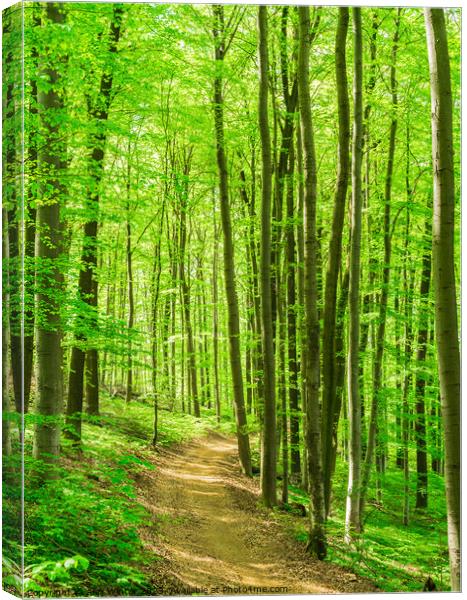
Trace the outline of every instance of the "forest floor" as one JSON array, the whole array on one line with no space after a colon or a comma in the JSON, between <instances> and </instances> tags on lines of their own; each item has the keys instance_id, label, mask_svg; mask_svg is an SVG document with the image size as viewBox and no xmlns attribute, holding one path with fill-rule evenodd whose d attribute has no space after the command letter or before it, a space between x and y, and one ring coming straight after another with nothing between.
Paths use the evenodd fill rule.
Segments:
<instances>
[{"instance_id":1,"label":"forest floor","mask_svg":"<svg viewBox=\"0 0 467 600\"><path fill-rule=\"evenodd\" d=\"M26 594L56 597L190 595L233 593L287 593L302 592L421 591L426 578L431 575L440 591L449 589L449 568L445 525L446 519L443 478L434 473L429 473L429 510L411 510L409 526L402 526L403 472L393 466L397 448L392 448L383 488L383 502L376 502L375 488L370 486L364 533L359 543L350 549L343 541L347 472L347 465L338 453L334 480L332 510L327 522L328 557L322 563L311 558L306 551L308 520L294 511L294 503L308 506L309 495L297 485L289 484L289 505L269 511L260 504L259 477L245 478L239 469L233 419L225 414L218 425L215 412L204 409L202 418L161 408L157 450L152 447L153 402L134 399L129 405L123 398L102 395L101 416L83 419L83 445L80 454L63 437L63 454L58 477L40 488L27 483L24 493L26 527L25 531L24 558L28 575ZM21 562L23 545L18 536L21 514L16 510L22 496L21 477L3 485L3 581L8 590L18 595L22 592ZM32 455L33 423L30 416L25 435L26 477L37 468ZM257 472L260 462L259 439L253 432L250 439L253 464ZM20 472L19 454L11 455L11 472ZM411 498L415 497L416 473L411 474Z\"/></svg>"},{"instance_id":2,"label":"forest floor","mask_svg":"<svg viewBox=\"0 0 467 600\"><path fill-rule=\"evenodd\" d=\"M219 594L376 592L377 588L370 582L333 564L312 559L305 549L305 544L296 541L284 525L283 517L261 507L257 481L248 479L241 474L238 463L235 438L212 432L206 437L181 445L161 449L154 459L155 469L139 472L136 482L139 500L152 516L151 522L142 528L141 537L146 549L154 553L155 561L147 567L152 586L164 595ZM287 515L291 520L301 518Z\"/></svg>"}]
</instances>

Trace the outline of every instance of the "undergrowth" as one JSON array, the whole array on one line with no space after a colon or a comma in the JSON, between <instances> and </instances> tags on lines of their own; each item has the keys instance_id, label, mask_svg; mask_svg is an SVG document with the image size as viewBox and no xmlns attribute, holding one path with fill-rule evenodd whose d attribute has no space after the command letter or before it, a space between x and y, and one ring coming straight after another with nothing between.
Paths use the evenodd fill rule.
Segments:
<instances>
[{"instance_id":1,"label":"undergrowth","mask_svg":"<svg viewBox=\"0 0 467 600\"><path fill-rule=\"evenodd\" d=\"M370 487L365 514L364 532L353 546L344 544L345 503L347 476L347 465L338 458L334 480L332 510L327 522L328 544L327 560L342 566L358 575L368 578L381 590L389 592L407 592L422 591L425 580L430 576L435 582L438 590L449 590L449 565L447 545L445 498L443 479L434 473L429 474L429 509L425 511L415 510L415 473L411 479L411 513L408 527L402 524L402 505L403 474L401 470L393 468L386 473L383 485L383 502L379 505L375 499L375 490ZM309 501L302 489L290 486L290 502L298 502L308 506ZM304 543L307 539L307 525L304 521L294 527L295 537Z\"/></svg>"},{"instance_id":2,"label":"undergrowth","mask_svg":"<svg viewBox=\"0 0 467 600\"><path fill-rule=\"evenodd\" d=\"M77 452L64 440L56 479L42 486L34 485L33 474L40 466L31 457L34 416L28 415L25 443L25 499L24 593L29 596L129 596L158 594L144 574L145 566L159 557L148 553L142 545L137 531L150 517L136 500L135 475L143 469L154 469L152 441L153 408L151 400L138 399L128 404L120 397L111 398L103 393L100 417L83 416L83 452ZM344 544L344 513L347 475L346 464L338 457L334 481L332 511L327 523L328 541L328 560L372 581L383 591L420 591L426 578L431 575L440 591L449 589L449 575L443 478L431 473L429 477L429 511L411 511L409 526L403 526L401 518L403 475L397 468L389 469L385 477L382 506L375 503L375 489L370 487L365 519L365 530L358 542L351 547ZM20 478L9 475L3 487L3 575L5 590L21 595ZM234 433L233 421L226 415L218 426L213 410L202 408L202 418L172 412L162 405L160 412L158 445L166 446L201 436L214 429L227 434ZM286 519L298 541L306 541L308 520ZM290 485L290 501L308 506L309 499L302 489ZM20 462L17 453L5 462L4 469L19 473ZM253 442L253 464L259 463L259 454ZM415 478L411 478L411 499L415 498Z\"/></svg>"},{"instance_id":3,"label":"undergrowth","mask_svg":"<svg viewBox=\"0 0 467 600\"><path fill-rule=\"evenodd\" d=\"M34 475L42 466L31 457L34 415L27 416L25 443L24 541L24 580L21 584L21 477L8 476L3 488L3 580L5 589L16 595L41 596L127 596L157 594L143 573L144 565L158 558L143 549L137 530L148 518L146 511L136 500L134 477L140 470L155 468L150 459L154 452L151 447L153 415L152 403L135 400L128 404L121 398L111 398L103 394L100 417L83 416L83 444L81 452L77 452L62 438L62 455L55 479L42 486L34 485ZM231 421L225 421L217 428L214 411L203 410L202 419L161 409L159 421L159 445L169 445L200 436L214 428L230 434L232 428ZM4 469L19 473L20 460L17 453L4 464Z\"/></svg>"}]
</instances>

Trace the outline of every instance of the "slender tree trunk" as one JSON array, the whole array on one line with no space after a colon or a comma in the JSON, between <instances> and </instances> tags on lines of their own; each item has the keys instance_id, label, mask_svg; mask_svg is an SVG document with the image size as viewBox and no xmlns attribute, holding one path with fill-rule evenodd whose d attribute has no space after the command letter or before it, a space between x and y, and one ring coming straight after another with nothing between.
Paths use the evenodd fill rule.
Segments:
<instances>
[{"instance_id":1,"label":"slender tree trunk","mask_svg":"<svg viewBox=\"0 0 467 600\"><path fill-rule=\"evenodd\" d=\"M403 271L404 307L405 340L404 355L404 379L403 388L402 421L403 458L404 480L403 524L408 527L410 516L410 471L409 458L410 420L410 391L412 387L412 375L411 366L413 347L413 302L415 279L415 273L410 264L409 246L410 234L410 212L409 208L413 199L413 192L410 180L410 131L409 124L407 121L406 134L406 175L405 173L407 206L406 214Z\"/></svg>"},{"instance_id":2,"label":"slender tree trunk","mask_svg":"<svg viewBox=\"0 0 467 600\"><path fill-rule=\"evenodd\" d=\"M219 328L218 305L218 227L216 221L215 203L213 209L214 231L214 239L212 280L213 300L213 345L214 379L214 386L216 415L217 423L220 424L221 418L220 386L219 377ZM215 202L215 196L213 195L214 204Z\"/></svg>"},{"instance_id":3,"label":"slender tree trunk","mask_svg":"<svg viewBox=\"0 0 467 600\"><path fill-rule=\"evenodd\" d=\"M248 252L251 264L251 277L254 311L254 328L253 326L255 344L254 349L254 364L256 388L257 395L259 419L262 424L263 417L264 400L263 377L262 327L261 322L261 307L257 258L257 245L255 241L255 155L256 153L252 152L251 163L252 181L250 199L248 196L245 185L245 174L243 170L240 173L241 185L240 192L243 198L245 204L248 208L249 220L248 247Z\"/></svg>"},{"instance_id":4,"label":"slender tree trunk","mask_svg":"<svg viewBox=\"0 0 467 600\"><path fill-rule=\"evenodd\" d=\"M372 249L372 223L370 207L371 187L371 153L370 116L373 103L372 98L376 80L376 63L377 47L376 43L379 25L377 14L374 10L372 17L372 30L369 42L370 58L370 74L366 86L366 102L364 111L363 128L364 145L366 158L365 163L365 183L364 210L367 214L367 235L369 251L368 256L368 280L370 291L364 295L363 300L362 312L366 315L374 310L374 294L373 290L375 275L375 265L376 261ZM362 459L365 455L367 446L365 412L365 397L364 360L359 360L359 373L361 401L361 416L362 440L361 445ZM359 356L363 356L367 347L370 336L370 320L367 316L361 324Z\"/></svg>"},{"instance_id":5,"label":"slender tree trunk","mask_svg":"<svg viewBox=\"0 0 467 600\"><path fill-rule=\"evenodd\" d=\"M202 313L203 335L203 357L205 377L205 395L208 409L211 410L212 406L211 397L211 390L210 355L208 339L208 328L207 307L206 288L204 284L204 276L203 274L202 297Z\"/></svg>"},{"instance_id":6,"label":"slender tree trunk","mask_svg":"<svg viewBox=\"0 0 467 600\"><path fill-rule=\"evenodd\" d=\"M185 337L186 336L182 335L181 346L181 394L182 408L182 412L186 412L185 411L187 407L190 413L189 404L188 400L188 408L185 403L185 368ZM183 309L181 315L181 329L184 333L184 320ZM187 385L188 391L188 399L190 395L189 392L189 385Z\"/></svg>"},{"instance_id":7,"label":"slender tree trunk","mask_svg":"<svg viewBox=\"0 0 467 600\"><path fill-rule=\"evenodd\" d=\"M256 342L254 294L254 279L252 271L251 247L249 242L246 247L247 270L246 303L247 337L245 351L246 396L246 409L248 414L253 414L253 405L257 406L254 400L254 392L256 375L255 370L255 359L254 350ZM250 232L248 206L248 198L245 191L244 180L242 180L241 196L245 199L245 216L247 221L246 234L248 241ZM243 178L244 174L242 170Z\"/></svg>"},{"instance_id":8,"label":"slender tree trunk","mask_svg":"<svg viewBox=\"0 0 467 600\"><path fill-rule=\"evenodd\" d=\"M398 398L402 397L401 389L402 385L401 380L402 379L401 372L402 371L401 330L399 320L396 319L394 326L394 341L396 358L395 358L396 394ZM402 470L404 467L404 451L402 441L402 406L400 402L398 402L395 408L395 423L396 429L395 433L396 443L396 466ZM396 292L394 300L394 312L399 315L400 309L399 294ZM395 277L395 290L399 290L400 281L398 277Z\"/></svg>"},{"instance_id":9,"label":"slender tree trunk","mask_svg":"<svg viewBox=\"0 0 467 600\"><path fill-rule=\"evenodd\" d=\"M85 363L86 383L85 391L86 395L86 412L90 415L99 415L99 368L98 351L94 347L86 351ZM94 309L93 327L98 328L97 317L97 289L98 285L96 280L94 278L91 288L91 293L90 304Z\"/></svg>"},{"instance_id":10,"label":"slender tree trunk","mask_svg":"<svg viewBox=\"0 0 467 600\"><path fill-rule=\"evenodd\" d=\"M226 45L223 5L213 5L214 22L213 33L216 64L217 68L214 80L214 112L216 139L216 156L219 175L219 182L221 217L224 240L224 274L228 311L228 325L231 368L240 463L243 471L248 476L252 476L250 448L244 399L240 345L239 311L235 280L234 250L233 245L231 219L229 203L228 178L227 165L225 151L222 82L223 84L222 69Z\"/></svg>"},{"instance_id":11,"label":"slender tree trunk","mask_svg":"<svg viewBox=\"0 0 467 600\"><path fill-rule=\"evenodd\" d=\"M17 54L19 47L13 40L15 27L20 25L14 21L14 13L11 8L3 12L2 27L4 45L3 49L2 74L4 83L2 132L3 150L3 204L7 210L5 223L8 227L6 239L8 240L8 269L9 297L8 324L11 373L12 373L15 410L21 416L27 409L23 384L23 373L24 355L22 349L22 326L23 300L21 296L21 281L24 275L22 262L23 246L21 236L21 209L22 203L21 192L18 182L18 164L22 158L18 152L18 133L21 127L20 122L19 100L17 91L20 87L20 69L14 65L21 59ZM22 437L22 427L20 423L20 437Z\"/></svg>"},{"instance_id":12,"label":"slender tree trunk","mask_svg":"<svg viewBox=\"0 0 467 600\"><path fill-rule=\"evenodd\" d=\"M361 243L362 215L362 181L361 176L363 140L363 114L362 91L363 68L362 53L363 53L361 8L353 8L354 48L354 119L352 151L352 185L351 242L349 280L349 324L348 377L347 381L348 393L349 441L349 472L347 496L345 535L348 543L352 540L353 534L361 532L360 509L361 449L361 402L359 384L360 283Z\"/></svg>"},{"instance_id":13,"label":"slender tree trunk","mask_svg":"<svg viewBox=\"0 0 467 600\"><path fill-rule=\"evenodd\" d=\"M334 433L338 423L334 421L334 416L340 417L335 411L336 395L336 355L335 346L336 312L338 278L342 259L342 237L349 173L350 114L347 82L346 45L349 17L349 8L340 7L335 44L335 69L339 126L338 149L338 168L331 236L329 244L325 290L323 322L322 376L323 380L322 405L322 443L325 513L329 514L333 472L336 448L333 443Z\"/></svg>"},{"instance_id":14,"label":"slender tree trunk","mask_svg":"<svg viewBox=\"0 0 467 600\"><path fill-rule=\"evenodd\" d=\"M287 177L287 215L286 238L287 268L286 272L287 280L287 313L288 365L289 379L288 384L290 420L290 471L292 476L299 477L301 472L300 449L300 424L298 374L299 370L297 356L297 316L295 276L297 260L296 256L294 226L294 168L295 162L294 145L292 142L289 152L289 165Z\"/></svg>"},{"instance_id":15,"label":"slender tree trunk","mask_svg":"<svg viewBox=\"0 0 467 600\"><path fill-rule=\"evenodd\" d=\"M448 521L448 540L451 575L451 590L460 592L460 363L455 274L454 233L455 192L452 111L452 98L449 55L444 14L443 9L425 9L425 16L431 85L432 111L432 141L434 180L433 257L433 276L435 299L435 325L442 412L444 428L445 454L445 479Z\"/></svg>"},{"instance_id":16,"label":"slender tree trunk","mask_svg":"<svg viewBox=\"0 0 467 600\"><path fill-rule=\"evenodd\" d=\"M304 181L301 131L301 127L297 127L297 154L298 188L298 213L302 219L297 228L298 279L298 304L300 308L299 317L300 345L300 357L301 395L302 401L303 423L304 439L306 436L306 408L307 404L306 397L306 329L304 305L305 305L304 266L305 262L304 255L304 229L303 225L304 205ZM309 491L307 452L306 442L303 449L302 470L302 485L305 490Z\"/></svg>"},{"instance_id":17,"label":"slender tree trunk","mask_svg":"<svg viewBox=\"0 0 467 600\"><path fill-rule=\"evenodd\" d=\"M126 260L128 288L128 320L127 324L129 337L128 342L127 365L126 400L127 404L132 400L133 392L133 365L132 346L131 339L134 322L134 287L133 274L132 251L132 233L130 211L131 180L130 161L130 146L128 152L127 180L126 184L127 188L126 209Z\"/></svg>"},{"instance_id":18,"label":"slender tree trunk","mask_svg":"<svg viewBox=\"0 0 467 600\"><path fill-rule=\"evenodd\" d=\"M347 325L345 321L345 315L348 302L349 282L349 267L350 251L348 255L346 270L342 278L340 289L340 294L337 308L336 327L335 345L336 357L336 369L335 373L336 381L336 395L335 412L340 413L343 407L345 419L347 412L347 405L343 401L346 379L346 366L347 358L344 351L344 344L345 332ZM333 457L336 458L338 443L338 429L336 427L333 433L333 443L336 449ZM343 456L347 451L348 447L347 442L346 431L343 427L343 439L342 443L343 451Z\"/></svg>"},{"instance_id":19,"label":"slender tree trunk","mask_svg":"<svg viewBox=\"0 0 467 600\"><path fill-rule=\"evenodd\" d=\"M280 67L282 83L282 91L285 105L284 124L280 125L277 102L275 69L272 69L273 84L272 88L274 116L274 131L272 148L273 154L271 170L274 174L274 187L271 232L271 310L273 334L273 344L275 348L276 331L275 326L277 314L277 300L279 293L279 275L281 258L282 244L283 195L288 167L288 157L293 140L294 122L294 114L296 109L298 85L295 75L291 91L289 87L289 75L290 63L288 53L287 31L288 15L288 6L282 7L281 22L280 53ZM279 124L281 131L281 140L279 149L277 143Z\"/></svg>"},{"instance_id":20,"label":"slender tree trunk","mask_svg":"<svg viewBox=\"0 0 467 600\"><path fill-rule=\"evenodd\" d=\"M420 303L417 344L417 364L418 368L415 385L416 391L416 403L415 407L416 415L415 428L416 450L417 484L416 499L416 508L428 508L428 486L426 436L426 419L425 398L426 376L422 371L425 367L428 337L428 305L431 274L431 242L430 247L425 249L422 261L422 269L420 287ZM427 241L431 239L431 228L430 223L427 219L425 230Z\"/></svg>"},{"instance_id":21,"label":"slender tree trunk","mask_svg":"<svg viewBox=\"0 0 467 600\"><path fill-rule=\"evenodd\" d=\"M324 559L326 555L325 518L321 452L321 433L319 395L319 369L320 365L319 340L319 326L317 302L316 257L317 244L316 231L316 212L317 184L316 161L309 91L309 61L311 41L310 7L300 6L298 10L299 16L298 88L305 171L304 200L304 239L305 253L304 274L305 316L307 336L306 367L306 442L308 454L308 467L312 506L312 522L310 530L308 549L319 559Z\"/></svg>"},{"instance_id":22,"label":"slender tree trunk","mask_svg":"<svg viewBox=\"0 0 467 600\"><path fill-rule=\"evenodd\" d=\"M96 348L90 349L86 352L86 412L90 415L99 415L99 367L98 352ZM97 292L93 289L92 293L97 299ZM97 286L97 281L94 285Z\"/></svg>"},{"instance_id":23,"label":"slender tree trunk","mask_svg":"<svg viewBox=\"0 0 467 600\"><path fill-rule=\"evenodd\" d=\"M287 341L286 336L287 329L286 316L286 280L285 275L287 272L287 256L284 254L282 265L277 272L277 286L278 291L277 308L278 328L277 326L278 338L276 343L277 359L277 407L279 416L280 438L280 443L279 447L281 451L282 473L281 499L284 504L288 504L289 473L290 469L289 460L289 433L287 403L286 366L286 345Z\"/></svg>"},{"instance_id":24,"label":"slender tree trunk","mask_svg":"<svg viewBox=\"0 0 467 600\"><path fill-rule=\"evenodd\" d=\"M28 285L34 276L35 236L36 232L36 193L34 185L29 185L27 192L27 207L25 218L24 263L24 275L26 283L23 290L24 298L23 372L23 399L24 413L28 412L30 400L31 383L33 371L34 343L34 325L35 319L33 291L33 285ZM38 147L35 128L33 125L30 129L28 148L28 178L31 183L37 178L38 156ZM37 82L34 75L30 81L30 91L29 96L31 100L29 107L29 115L32 121L37 120ZM34 27L41 27L40 8L36 5L32 5L32 21ZM33 47L31 53L34 67L37 72L38 64L38 53L37 48Z\"/></svg>"},{"instance_id":25,"label":"slender tree trunk","mask_svg":"<svg viewBox=\"0 0 467 600\"><path fill-rule=\"evenodd\" d=\"M64 112L64 101L61 91L60 69L64 66L57 63L63 62L54 52L40 57L41 77L49 83L47 90L38 89L39 115L42 122L44 142L39 153L41 172L45 174L41 182L41 200L37 206L36 275L36 304L39 317L36 322L37 382L37 398L36 409L39 416L34 435L34 457L51 466L57 462L60 451L60 416L63 412L62 331L60 305L63 292L63 275L60 270L59 261L62 253L63 231L61 219L61 205L64 201L66 190L63 180L63 175L66 168L66 149L63 130L56 115ZM46 8L48 26L59 26L65 23L64 6L57 3L47 3ZM55 476L54 469L48 468L40 472L41 479L47 479Z\"/></svg>"},{"instance_id":26,"label":"slender tree trunk","mask_svg":"<svg viewBox=\"0 0 467 600\"><path fill-rule=\"evenodd\" d=\"M268 41L267 6L259 6L258 11L260 74L259 99L259 124L262 147L262 193L261 216L261 266L260 270L262 331L263 346L264 384L264 415L261 460L261 489L263 502L269 507L273 506L277 503L276 492L276 424L275 371L271 297L271 211L272 175L271 144L268 117Z\"/></svg>"},{"instance_id":27,"label":"slender tree trunk","mask_svg":"<svg viewBox=\"0 0 467 600\"><path fill-rule=\"evenodd\" d=\"M190 397L193 401L194 416L200 417L200 408L198 390L196 355L191 314L191 308L190 287L187 278L185 267L185 263L187 236L188 184L188 180L190 169L192 147L190 148L187 155L184 160L184 168L185 186L182 194L180 212L180 240L179 263L179 274L182 294L185 326L187 337L187 348L189 372L191 391Z\"/></svg>"},{"instance_id":28,"label":"slender tree trunk","mask_svg":"<svg viewBox=\"0 0 467 600\"><path fill-rule=\"evenodd\" d=\"M430 433L431 459L431 468L433 472L439 475L443 475L442 462L441 433L440 399L439 394L436 400L432 398L430 413L429 425L428 429Z\"/></svg>"},{"instance_id":29,"label":"slender tree trunk","mask_svg":"<svg viewBox=\"0 0 467 600\"><path fill-rule=\"evenodd\" d=\"M78 293L81 299L91 307L93 317L79 317L76 326L75 338L78 343L72 347L68 384L67 423L66 436L78 443L81 439L81 415L83 407L84 375L85 359L87 364L87 404L88 414L99 414L98 359L98 351L93 348L88 350L87 361L85 347L87 339L86 329L97 327L97 296L98 288L96 276L97 256L98 213L100 195L100 185L104 172L105 147L107 135L103 125L107 122L112 94L113 80L113 72L110 67L103 71L100 81L98 102L89 101L89 117L94 125L101 124L89 135L88 144L91 149L87 164L87 172L90 180L86 200L86 207L93 217L84 224L81 262L83 267L79 272ZM110 30L108 51L110 55L115 54L120 36L123 8L121 4L115 4Z\"/></svg>"},{"instance_id":30,"label":"slender tree trunk","mask_svg":"<svg viewBox=\"0 0 467 600\"><path fill-rule=\"evenodd\" d=\"M10 404L8 375L9 371L8 349L9 343L9 296L8 291L9 287L8 266L9 255L8 240L8 219L6 207L2 211L2 310L2 457L4 461L11 453L10 424L9 418ZM8 164L5 159L3 164L4 190L5 188L6 164ZM3 114L5 119L6 112L4 109ZM5 467L2 468L5 476Z\"/></svg>"},{"instance_id":31,"label":"slender tree trunk","mask_svg":"<svg viewBox=\"0 0 467 600\"><path fill-rule=\"evenodd\" d=\"M398 105L396 71L396 62L399 39L400 9L398 9L392 51L391 78L392 110L387 167L385 180L384 209L384 261L376 346L376 354L373 369L373 389L370 418L369 422L367 447L362 471L360 505L360 520L362 524L366 497L375 447L377 445L376 458L378 477L381 470L382 450L379 438L380 401L383 373L383 358L390 273L391 251L391 203L392 183L397 125L397 109Z\"/></svg>"},{"instance_id":32,"label":"slender tree trunk","mask_svg":"<svg viewBox=\"0 0 467 600\"><path fill-rule=\"evenodd\" d=\"M159 237L155 249L155 254L153 271L152 292L151 339L151 356L152 376L151 378L154 409L153 437L152 442L153 447L157 446L158 438L158 386L157 371L158 367L157 356L157 326L158 324L157 319L160 284L160 279L162 266L161 257L161 241L163 228L165 203L162 208L161 224L160 228Z\"/></svg>"}]
</instances>

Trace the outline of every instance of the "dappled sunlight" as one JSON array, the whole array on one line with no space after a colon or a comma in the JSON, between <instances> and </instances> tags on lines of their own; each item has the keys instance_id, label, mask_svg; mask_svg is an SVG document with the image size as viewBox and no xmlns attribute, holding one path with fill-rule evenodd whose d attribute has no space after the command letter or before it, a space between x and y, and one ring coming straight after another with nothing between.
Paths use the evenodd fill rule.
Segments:
<instances>
[{"instance_id":1,"label":"dappled sunlight","mask_svg":"<svg viewBox=\"0 0 467 600\"><path fill-rule=\"evenodd\" d=\"M144 505L152 506L154 524L146 534L147 548L165 559L156 563L155 569L166 582L171 581L172 590L196 588L213 590L213 595L222 594L214 590L222 588L227 595L242 585L246 594L254 594L256 589L270 589L272 594L276 588L285 586L289 593L334 593L338 590L333 582L333 573L326 577L327 564L323 574L323 564L312 560L297 543L292 543L278 526L273 514L266 512L257 506L258 490L255 480L246 478L235 468L236 440L223 438L213 435L189 445L181 455L161 457L154 473L144 481L141 489ZM158 539L154 543L154 530Z\"/></svg>"}]
</instances>

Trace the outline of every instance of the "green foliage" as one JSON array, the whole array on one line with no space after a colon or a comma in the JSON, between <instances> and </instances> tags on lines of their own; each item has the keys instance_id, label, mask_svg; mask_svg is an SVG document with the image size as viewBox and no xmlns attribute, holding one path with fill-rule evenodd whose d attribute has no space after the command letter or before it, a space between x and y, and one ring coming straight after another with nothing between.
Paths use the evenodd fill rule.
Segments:
<instances>
[{"instance_id":1,"label":"green foliage","mask_svg":"<svg viewBox=\"0 0 467 600\"><path fill-rule=\"evenodd\" d=\"M388 592L410 592L421 591L427 577L431 576L439 590L449 590L449 566L447 549L446 518L446 510L443 479L439 476L432 473L429 478L429 509L425 511L413 511L410 518L409 526L403 526L401 513L403 481L403 474L401 470L391 469L386 473L384 487L384 505L378 505L374 499L374 489L370 489L370 496L364 520L364 532L353 546L344 543L345 501L347 468L344 461L337 459L333 506L331 515L327 522L328 541L329 543L327 559L371 580L382 590ZM290 499L307 505L309 499L301 489L290 486ZM306 543L308 533L303 525L295 527L295 538ZM415 483L413 476L411 483L413 489ZM414 498L414 488L410 495Z\"/></svg>"},{"instance_id":2,"label":"green foliage","mask_svg":"<svg viewBox=\"0 0 467 600\"><path fill-rule=\"evenodd\" d=\"M26 417L25 594L136 595L155 592L141 571L148 557L137 532L148 516L138 503L134 478L151 465L155 398L159 407L158 444L165 446L205 434L211 429L233 434L227 307L222 268L222 251L212 108L212 80L219 67L225 82L225 150L227 155L242 355L257 352L249 238L255 248L259 241L261 167L257 120L256 7L246 7L221 68L213 59L212 13L209 5L126 4L117 52L109 53L108 42L113 4L63 3L66 23L46 23L43 3L28 2L6 14L5 56L12 58L4 77L14 99L7 107L4 148L14 154L5 172L5 199L11 233L23 215L17 210L20 146L24 146L26 217L31 223L33 210L59 195L65 247L58 259L26 257L23 287L18 254L4 260L3 277L10 304L10 324L13 334L21 333L21 298L24 290L25 332L35 326L62 330L65 380L71 348L99 350L101 416L84 415L82 454L61 436L62 455L53 480L37 488L37 474L51 467L32 459L32 426L64 419L30 412ZM403 8L398 56L398 121L391 200L392 254L383 366L379 443L392 457L401 445L401 422L404 417L413 430L416 376L426 379L427 451L431 458L443 458L435 342L433 336L433 288L426 302L419 297L422 257L431 244L425 224L430 226L432 189L429 79L422 9ZM328 524L330 539L329 559L367 576L387 591L421 589L421 576L430 574L441 588L448 588L443 479L431 474L429 482L430 513L412 513L409 528L401 525L403 473L389 469L382 479L383 506L376 505L370 494L365 535L353 550L342 543L347 465L338 459L332 514ZM362 307L361 324L368 327L369 340L361 354L363 406L367 423L371 398L384 250L383 217L391 109L389 86L395 9L363 10L365 85L369 85L370 39L374 15L378 22L375 88L364 96L369 108L362 258L362 296L370 300ZM319 307L322 312L337 163L337 134L334 38L337 8L324 9L310 67L313 116L318 154ZM10 477L4 486L5 584L18 591L20 574L20 481ZM190 292L201 418L191 417L187 361L187 329L180 294L180 215L187 217L187 236L184 265ZM269 10L271 110L276 159L285 114L280 79L281 7ZM78 292L83 250L95 241L82 233L84 223L98 220L96 281L98 292L96 307ZM60 141L57 154L67 153L66 165L51 174L35 164L34 151L49 146L43 122L57 125ZM456 110L460 103L460 11L446 11L452 63L453 97ZM64 92L64 109L50 109L43 115L32 88L44 93L53 88L37 59L45 55L61 75L54 91ZM254 409L248 416L248 433L258 433L262 428L257 383L263 376L260 363L249 372ZM112 72L113 84L108 121L97 123L88 107L101 106L100 80ZM295 168L294 219L274 214L273 224L281 240L289 223L299 232L303 221L298 198L299 176ZM220 425L214 409L213 311L216 270L218 378L221 406ZM422 366L416 362L416 336L425 312L429 334L426 359ZM294 74L296 12L291 9L287 44L290 79ZM101 133L105 136L101 181L92 176L97 163L89 154ZM129 320L128 261L132 259L134 314ZM123 399L128 368L132 368L134 398L127 404ZM349 229L347 216L342 241L341 276L347 260ZM18 474L21 460L14 440L14 453L3 464ZM454 111L455 153L460 154L460 110ZM415 434L411 431L408 443L411 470L415 463ZM50 325L48 304L59 304L60 319ZM408 415L402 415L402 389L406 375ZM342 417L338 431L339 444L348 432L348 422ZM348 38L349 94L351 90L352 43ZM309 503L301 491L291 487L291 498ZM250 213L241 195L243 187L255 208ZM405 290L403 272L408 268L412 288ZM408 325L413 336L410 352L405 349ZM259 450L252 448L253 465L260 465ZM19 109L24 92L24 136ZM301 321L304 311L297 298L296 313ZM415 482L411 472L410 499L415 495ZM99 202L90 202L89 194L99 192ZM40 305L33 301L38 292L45 296ZM55 283L57 271L63 276L63 286ZM18 416L8 413L14 431ZM235 9L226 7L226 24Z\"/></svg>"},{"instance_id":3,"label":"green foliage","mask_svg":"<svg viewBox=\"0 0 467 600\"><path fill-rule=\"evenodd\" d=\"M5 557L1 560L4 574L3 579L4 585L12 588L18 593L22 593L30 595L32 593L46 593L51 587L65 592L70 589L69 584L72 580L73 576L73 572L78 573L83 573L89 568L89 561L82 556L76 555L65 559L61 561L45 561L41 563L28 565L24 570L24 577L21 577L21 568L19 565Z\"/></svg>"},{"instance_id":4,"label":"green foliage","mask_svg":"<svg viewBox=\"0 0 467 600\"><path fill-rule=\"evenodd\" d=\"M137 473L153 469L151 443L153 406L149 403L134 401L127 405L123 399L106 397L103 393L102 417L83 416L84 453L79 454L64 441L64 453L55 479L39 487L35 483L35 475L42 466L30 456L33 419L29 418L26 437L25 534L25 549L24 594L45 596L136 595L156 593L142 570L145 564L158 558L144 549L137 530L147 522L148 514L138 502L134 480ZM15 594L21 593L21 557L20 540L14 541L20 528L18 508L20 499L20 480L4 484L4 585ZM160 444L165 445L182 442L202 435L217 426L213 411L204 410L202 419L164 411L160 418ZM231 419L225 419L218 430L231 434L233 425ZM14 456L6 462L13 465Z\"/></svg>"}]
</instances>

